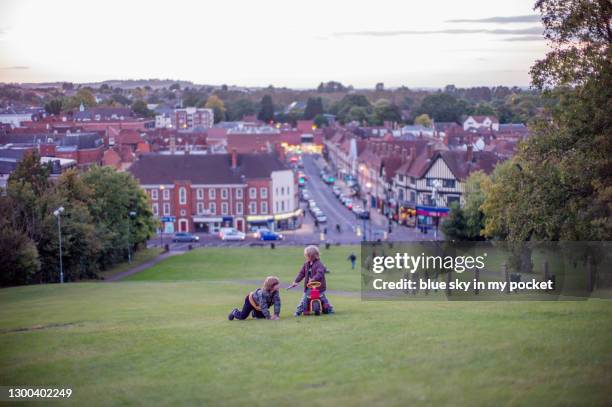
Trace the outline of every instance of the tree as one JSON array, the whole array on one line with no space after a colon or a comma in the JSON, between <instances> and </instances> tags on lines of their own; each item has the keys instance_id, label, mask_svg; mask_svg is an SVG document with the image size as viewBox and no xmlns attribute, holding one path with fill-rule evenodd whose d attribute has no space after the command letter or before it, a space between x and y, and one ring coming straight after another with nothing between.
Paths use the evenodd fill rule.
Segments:
<instances>
[{"instance_id":1,"label":"tree","mask_svg":"<svg viewBox=\"0 0 612 407\"><path fill-rule=\"evenodd\" d=\"M313 120L316 116L324 113L323 104L321 97L308 97L307 104L304 113L303 118L306 120Z\"/></svg>"},{"instance_id":2,"label":"tree","mask_svg":"<svg viewBox=\"0 0 612 407\"><path fill-rule=\"evenodd\" d=\"M6 196L0 195L0 258L3 260L0 263L0 287L29 284L40 270L40 263L35 243L22 231L15 229L11 221L13 208L11 200Z\"/></svg>"},{"instance_id":3,"label":"tree","mask_svg":"<svg viewBox=\"0 0 612 407\"><path fill-rule=\"evenodd\" d=\"M482 207L485 217L485 231L488 236L504 237L512 241L533 240L609 240L612 236L612 180L610 173L612 150L612 117L609 111L609 102L612 98L612 65L610 54L612 5L608 1L560 0L539 0L535 7L542 12L546 38L551 42L552 50L531 68L532 82L539 89L559 100L558 106L546 107L546 116L533 123L533 135L521 147L518 155L499 170L498 177L485 188L485 201Z\"/></svg>"},{"instance_id":4,"label":"tree","mask_svg":"<svg viewBox=\"0 0 612 407\"><path fill-rule=\"evenodd\" d=\"M206 108L213 109L214 113L214 122L217 123L221 121L225 120L225 106L223 101L216 95L212 95L208 97L208 98L206 103L204 107Z\"/></svg>"},{"instance_id":5,"label":"tree","mask_svg":"<svg viewBox=\"0 0 612 407\"><path fill-rule=\"evenodd\" d=\"M426 113L436 121L443 122L458 122L461 120L461 116L466 113L467 104L463 101L450 94L444 93L437 93L425 97L422 102L416 113L421 114Z\"/></svg>"},{"instance_id":6,"label":"tree","mask_svg":"<svg viewBox=\"0 0 612 407\"><path fill-rule=\"evenodd\" d=\"M148 109L147 104L142 100L135 100L131 107L134 112L138 115L145 117L148 117L154 115L152 111Z\"/></svg>"},{"instance_id":7,"label":"tree","mask_svg":"<svg viewBox=\"0 0 612 407\"><path fill-rule=\"evenodd\" d=\"M416 125L420 125L428 128L432 127L433 123L430 117L426 114L421 114L415 118L414 123Z\"/></svg>"},{"instance_id":8,"label":"tree","mask_svg":"<svg viewBox=\"0 0 612 407\"><path fill-rule=\"evenodd\" d=\"M234 102L228 102L226 105L226 115L227 119L233 121L237 121L242 120L244 116L257 114L257 107L255 103L250 100L245 98L235 100Z\"/></svg>"},{"instance_id":9,"label":"tree","mask_svg":"<svg viewBox=\"0 0 612 407\"><path fill-rule=\"evenodd\" d=\"M336 115L338 120L343 123L355 120L355 116L363 117L363 120L372 113L372 107L369 101L365 95L357 94L349 94L344 96L341 100L333 104L330 109L332 113ZM359 109L353 110L353 115L348 114L355 107L361 108Z\"/></svg>"},{"instance_id":10,"label":"tree","mask_svg":"<svg viewBox=\"0 0 612 407\"><path fill-rule=\"evenodd\" d=\"M258 119L264 122L272 122L274 119L274 107L272 97L269 95L265 95L261 100L260 105L260 109L258 115Z\"/></svg>"},{"instance_id":11,"label":"tree","mask_svg":"<svg viewBox=\"0 0 612 407\"><path fill-rule=\"evenodd\" d=\"M320 114L314 118L314 124L319 128L325 127L329 125L329 123L327 119L324 115Z\"/></svg>"},{"instance_id":12,"label":"tree","mask_svg":"<svg viewBox=\"0 0 612 407\"><path fill-rule=\"evenodd\" d=\"M173 90L177 90L177 91L181 89L180 85L179 83L175 83L173 84L168 88L172 91Z\"/></svg>"},{"instance_id":13,"label":"tree","mask_svg":"<svg viewBox=\"0 0 612 407\"><path fill-rule=\"evenodd\" d=\"M448 218L443 221L441 228L444 234L449 238L455 240L466 240L475 241L484 240L483 230L484 228L484 215L480 208L484 202L485 198L482 188L483 184L489 180L487 176L484 172L478 171L471 174L466 181L465 193L464 197L465 201L465 205L462 209L457 203L453 203Z\"/></svg>"},{"instance_id":14,"label":"tree","mask_svg":"<svg viewBox=\"0 0 612 407\"><path fill-rule=\"evenodd\" d=\"M384 91L384 83L380 82L375 85L375 91L380 92Z\"/></svg>"},{"instance_id":15,"label":"tree","mask_svg":"<svg viewBox=\"0 0 612 407\"><path fill-rule=\"evenodd\" d=\"M495 110L490 104L485 102L481 102L475 107L472 113L475 115L490 116L497 116L497 112Z\"/></svg>"},{"instance_id":16,"label":"tree","mask_svg":"<svg viewBox=\"0 0 612 407\"><path fill-rule=\"evenodd\" d=\"M98 263L103 269L123 260L127 257L128 246L133 247L144 243L155 231L157 225L152 215L147 196L130 174L117 171L110 167L102 167L94 166L82 175L84 183L92 192L90 210L93 220L96 225L102 246L99 252ZM131 216L129 212L135 212L136 216Z\"/></svg>"},{"instance_id":17,"label":"tree","mask_svg":"<svg viewBox=\"0 0 612 407\"><path fill-rule=\"evenodd\" d=\"M44 107L46 112L51 115L58 115L61 113L62 109L62 100L60 99L54 99L46 103Z\"/></svg>"},{"instance_id":18,"label":"tree","mask_svg":"<svg viewBox=\"0 0 612 407\"><path fill-rule=\"evenodd\" d=\"M370 119L371 124L382 125L385 121L392 122L399 122L401 119L401 113L398 106L392 103L386 99L379 99L374 103L373 110L373 116L371 120Z\"/></svg>"}]
</instances>

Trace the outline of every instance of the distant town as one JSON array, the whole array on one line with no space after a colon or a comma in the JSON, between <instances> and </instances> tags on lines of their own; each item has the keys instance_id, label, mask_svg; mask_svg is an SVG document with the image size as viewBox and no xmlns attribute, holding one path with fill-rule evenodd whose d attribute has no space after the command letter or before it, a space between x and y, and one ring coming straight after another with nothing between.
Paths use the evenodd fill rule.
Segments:
<instances>
[{"instance_id":1,"label":"distant town","mask_svg":"<svg viewBox=\"0 0 612 407\"><path fill-rule=\"evenodd\" d=\"M496 87L459 89L451 85L436 91L411 90L407 88L386 89L382 83L369 90L357 90L337 82L322 83L311 91L269 88L201 87L185 82L129 81L83 86L71 83L51 84L37 87L13 85L1 86L0 174L3 186L24 155L36 149L42 162L50 164L54 178L71 168L85 169L93 165L108 166L132 174L149 196L152 214L161 221L159 235L177 233L202 234L203 241L228 227L247 236L261 228L275 232L294 231L311 222L313 226L303 241L318 240L319 231L338 241L358 240L367 233L368 225L355 224L354 219L375 219L369 233L385 239L392 233L404 239L430 238L453 204L463 205L467 178L476 170L490 174L498 163L513 156L520 141L530 136L528 121L545 102L537 93L518 88ZM323 202L307 185L314 178L332 186L339 203Z\"/></svg>"}]
</instances>

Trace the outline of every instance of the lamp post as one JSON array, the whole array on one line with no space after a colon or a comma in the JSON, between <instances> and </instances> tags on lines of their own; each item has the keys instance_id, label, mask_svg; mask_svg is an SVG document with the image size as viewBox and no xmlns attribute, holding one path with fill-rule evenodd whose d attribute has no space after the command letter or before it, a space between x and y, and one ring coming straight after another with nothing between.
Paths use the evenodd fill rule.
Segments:
<instances>
[{"instance_id":1,"label":"lamp post","mask_svg":"<svg viewBox=\"0 0 612 407\"><path fill-rule=\"evenodd\" d=\"M438 208L438 191L442 186L441 182L438 178L433 181L432 188L432 198L434 206L434 208ZM436 212L435 222L434 237L434 241L437 241L437 236L439 221L439 214L440 213Z\"/></svg>"},{"instance_id":2,"label":"lamp post","mask_svg":"<svg viewBox=\"0 0 612 407\"><path fill-rule=\"evenodd\" d=\"M136 216L136 212L135 211L131 211L129 212L128 225L127 245L128 251L128 263L132 263L131 248L130 240L131 228L131 219Z\"/></svg>"},{"instance_id":3,"label":"lamp post","mask_svg":"<svg viewBox=\"0 0 612 407\"><path fill-rule=\"evenodd\" d=\"M163 238L164 236L165 222L162 221L161 224L161 246L163 249L164 245ZM162 185L160 185L160 189L162 192L162 201L163 201L163 192L165 187ZM162 215L163 213L163 206L164 204L162 203Z\"/></svg>"},{"instance_id":4,"label":"lamp post","mask_svg":"<svg viewBox=\"0 0 612 407\"><path fill-rule=\"evenodd\" d=\"M62 255L62 250L61 227L61 214L64 210L64 207L61 206L52 213L57 217L58 227L59 249L59 255L60 277L60 283L64 282L63 266Z\"/></svg>"}]
</instances>

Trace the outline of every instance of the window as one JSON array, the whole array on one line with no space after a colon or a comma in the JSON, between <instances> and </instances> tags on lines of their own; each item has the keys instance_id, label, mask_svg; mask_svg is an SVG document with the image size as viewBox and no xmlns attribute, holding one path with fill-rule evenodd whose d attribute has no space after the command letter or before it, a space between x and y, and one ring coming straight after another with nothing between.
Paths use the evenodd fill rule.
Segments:
<instances>
[{"instance_id":1,"label":"window","mask_svg":"<svg viewBox=\"0 0 612 407\"><path fill-rule=\"evenodd\" d=\"M242 199L243 197L243 189L241 188L237 188L235 194L236 198L238 199Z\"/></svg>"},{"instance_id":2,"label":"window","mask_svg":"<svg viewBox=\"0 0 612 407\"><path fill-rule=\"evenodd\" d=\"M256 188L249 188L249 198L251 199L255 199L256 197Z\"/></svg>"},{"instance_id":3,"label":"window","mask_svg":"<svg viewBox=\"0 0 612 407\"><path fill-rule=\"evenodd\" d=\"M216 213L216 203L214 202L210 202L209 205L209 210L212 215L215 215Z\"/></svg>"},{"instance_id":4,"label":"window","mask_svg":"<svg viewBox=\"0 0 612 407\"><path fill-rule=\"evenodd\" d=\"M151 192L151 199L154 200L158 200L158 190L156 189L152 189Z\"/></svg>"},{"instance_id":5,"label":"window","mask_svg":"<svg viewBox=\"0 0 612 407\"><path fill-rule=\"evenodd\" d=\"M281 201L281 212L284 212L285 210L285 201L283 201L285 200Z\"/></svg>"},{"instance_id":6,"label":"window","mask_svg":"<svg viewBox=\"0 0 612 407\"><path fill-rule=\"evenodd\" d=\"M447 199L447 207L450 207L451 205L451 204L455 203L459 204L460 202L460 197L458 196L448 196Z\"/></svg>"},{"instance_id":7,"label":"window","mask_svg":"<svg viewBox=\"0 0 612 407\"><path fill-rule=\"evenodd\" d=\"M209 199L215 199L216 197L216 190L214 188L210 188L208 191L208 195Z\"/></svg>"},{"instance_id":8,"label":"window","mask_svg":"<svg viewBox=\"0 0 612 407\"><path fill-rule=\"evenodd\" d=\"M434 183L435 179L433 178L426 178L426 186L429 187L433 187L434 185Z\"/></svg>"},{"instance_id":9,"label":"window","mask_svg":"<svg viewBox=\"0 0 612 407\"><path fill-rule=\"evenodd\" d=\"M404 191L403 189L399 189L398 192L398 200L400 201L404 201Z\"/></svg>"},{"instance_id":10,"label":"window","mask_svg":"<svg viewBox=\"0 0 612 407\"><path fill-rule=\"evenodd\" d=\"M227 188L223 188L222 190L221 188L221 198L225 200L228 199L228 190Z\"/></svg>"},{"instance_id":11,"label":"window","mask_svg":"<svg viewBox=\"0 0 612 407\"><path fill-rule=\"evenodd\" d=\"M170 190L168 189L164 189L163 192L163 200L170 200Z\"/></svg>"},{"instance_id":12,"label":"window","mask_svg":"<svg viewBox=\"0 0 612 407\"><path fill-rule=\"evenodd\" d=\"M223 215L227 215L228 213L228 203L226 202L222 202L221 205L221 214Z\"/></svg>"},{"instance_id":13,"label":"window","mask_svg":"<svg viewBox=\"0 0 612 407\"><path fill-rule=\"evenodd\" d=\"M242 215L243 213L243 203L241 202L237 202L236 205L236 214L238 215Z\"/></svg>"},{"instance_id":14,"label":"window","mask_svg":"<svg viewBox=\"0 0 612 407\"><path fill-rule=\"evenodd\" d=\"M285 188L283 187L281 187L281 195L284 195L285 193Z\"/></svg>"},{"instance_id":15,"label":"window","mask_svg":"<svg viewBox=\"0 0 612 407\"><path fill-rule=\"evenodd\" d=\"M257 213L257 206L256 202L250 202L249 205L249 212L252 216L253 215Z\"/></svg>"},{"instance_id":16,"label":"window","mask_svg":"<svg viewBox=\"0 0 612 407\"><path fill-rule=\"evenodd\" d=\"M410 191L410 202L416 202L416 192L414 191Z\"/></svg>"},{"instance_id":17,"label":"window","mask_svg":"<svg viewBox=\"0 0 612 407\"><path fill-rule=\"evenodd\" d=\"M278 213L279 211L278 206L278 202L279 201L275 202L275 212Z\"/></svg>"},{"instance_id":18,"label":"window","mask_svg":"<svg viewBox=\"0 0 612 407\"><path fill-rule=\"evenodd\" d=\"M154 216L158 216L159 214L159 207L158 203L154 203L152 206L152 211Z\"/></svg>"},{"instance_id":19,"label":"window","mask_svg":"<svg viewBox=\"0 0 612 407\"><path fill-rule=\"evenodd\" d=\"M197 199L200 200L204 199L204 190L202 188L198 188L197 191Z\"/></svg>"},{"instance_id":20,"label":"window","mask_svg":"<svg viewBox=\"0 0 612 407\"><path fill-rule=\"evenodd\" d=\"M414 177L410 177L410 183L414 185L415 183L416 185L416 178Z\"/></svg>"},{"instance_id":21,"label":"window","mask_svg":"<svg viewBox=\"0 0 612 407\"><path fill-rule=\"evenodd\" d=\"M183 205L186 204L187 200L187 195L186 188L184 187L180 187L179 190L179 203Z\"/></svg>"},{"instance_id":22,"label":"window","mask_svg":"<svg viewBox=\"0 0 612 407\"><path fill-rule=\"evenodd\" d=\"M204 206L203 202L198 202L197 205L197 214L200 215L204 213Z\"/></svg>"},{"instance_id":23,"label":"window","mask_svg":"<svg viewBox=\"0 0 612 407\"><path fill-rule=\"evenodd\" d=\"M164 203L163 206L163 212L164 216L169 216L170 214L170 204L168 203Z\"/></svg>"},{"instance_id":24,"label":"window","mask_svg":"<svg viewBox=\"0 0 612 407\"><path fill-rule=\"evenodd\" d=\"M267 192L268 192L267 188L260 188L260 196L262 199L266 199L267 197ZM284 191L284 188L282 188L282 191ZM284 192L281 193L284 194Z\"/></svg>"},{"instance_id":25,"label":"window","mask_svg":"<svg viewBox=\"0 0 612 407\"><path fill-rule=\"evenodd\" d=\"M267 214L268 210L268 203L264 201L262 201L261 204L261 214Z\"/></svg>"},{"instance_id":26,"label":"window","mask_svg":"<svg viewBox=\"0 0 612 407\"><path fill-rule=\"evenodd\" d=\"M186 216L186 211L185 209L181 209L180 211L180 215L182 216Z\"/></svg>"},{"instance_id":27,"label":"window","mask_svg":"<svg viewBox=\"0 0 612 407\"><path fill-rule=\"evenodd\" d=\"M446 188L455 188L455 180L451 179L443 179L443 187Z\"/></svg>"}]
</instances>

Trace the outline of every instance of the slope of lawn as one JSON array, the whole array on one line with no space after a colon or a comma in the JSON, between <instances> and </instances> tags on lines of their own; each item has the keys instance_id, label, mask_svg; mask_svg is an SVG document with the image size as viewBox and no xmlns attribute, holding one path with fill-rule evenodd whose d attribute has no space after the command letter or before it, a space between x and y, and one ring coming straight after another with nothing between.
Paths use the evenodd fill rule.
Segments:
<instances>
[{"instance_id":1,"label":"slope of lawn","mask_svg":"<svg viewBox=\"0 0 612 407\"><path fill-rule=\"evenodd\" d=\"M300 292L282 290L283 308L281 321L226 321L228 311L241 303L251 286L230 280L258 280L268 274L278 274L288 283L299 267L301 249L270 250L254 249L220 250L207 249L168 259L124 283L90 283L21 287L0 290L0 385L26 385L69 386L75 391L71 404L84 405L302 405L323 406L430 405L608 405L612 394L612 303L604 300L565 302L421 302L361 301L358 295L342 292L330 297L339 312L333 316L290 318ZM345 259L351 248L324 251L324 259L332 270L327 282L339 290L358 290L359 274L350 271Z\"/></svg>"}]
</instances>

